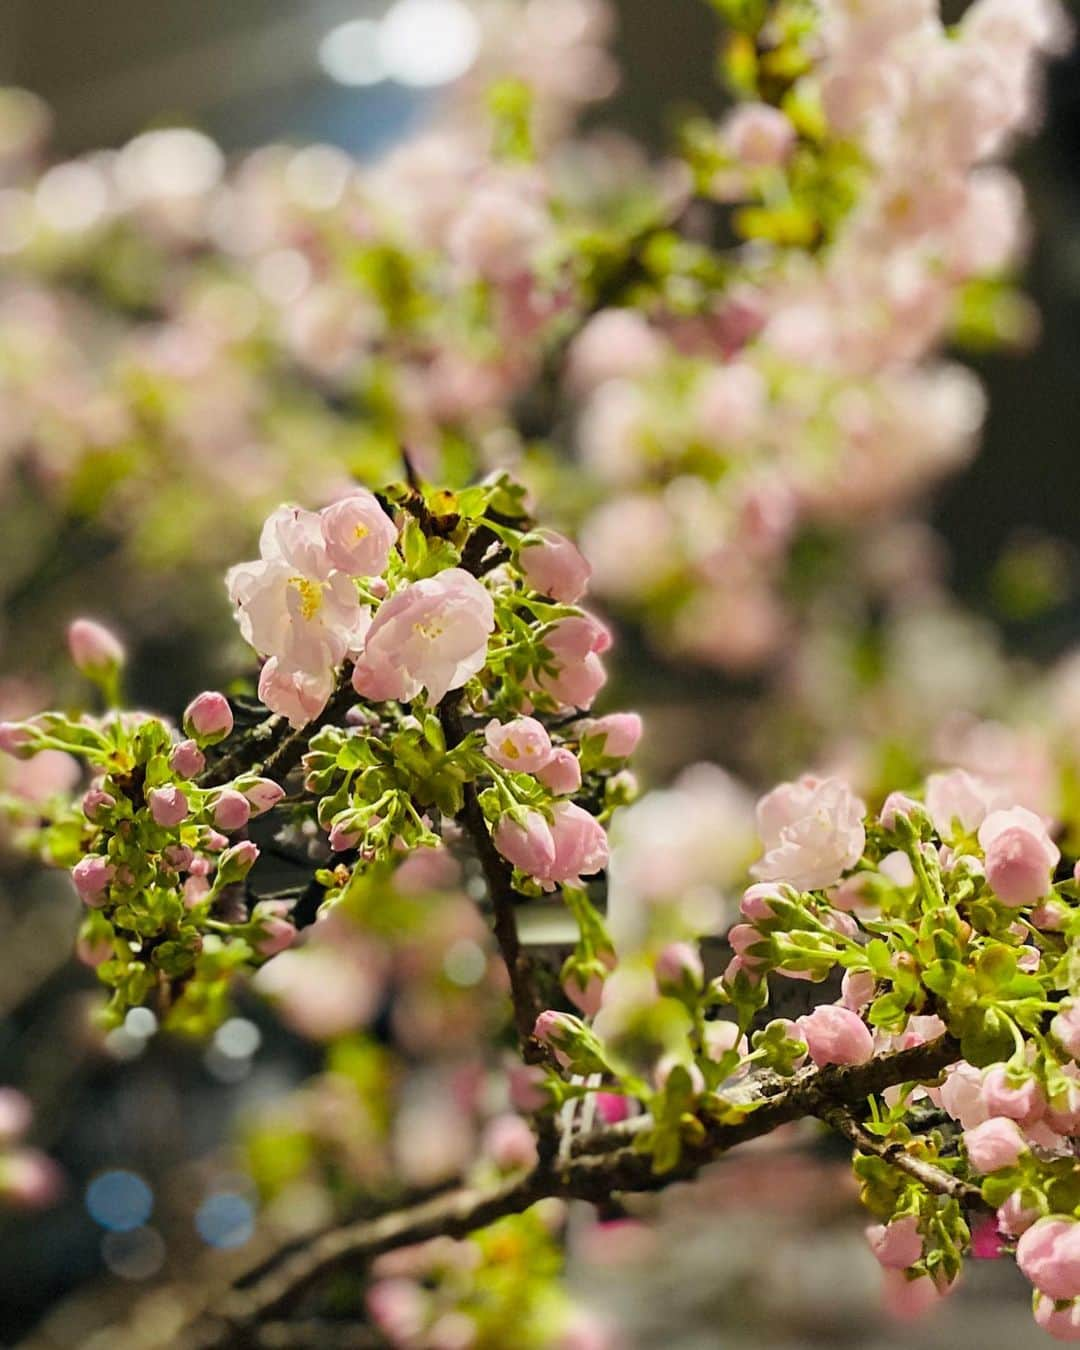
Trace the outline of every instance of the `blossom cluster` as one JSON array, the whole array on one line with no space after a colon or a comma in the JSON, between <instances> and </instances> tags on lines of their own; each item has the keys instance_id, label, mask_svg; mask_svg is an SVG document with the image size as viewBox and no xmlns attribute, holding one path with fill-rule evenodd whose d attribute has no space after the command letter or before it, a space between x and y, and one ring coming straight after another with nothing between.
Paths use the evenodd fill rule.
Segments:
<instances>
[{"instance_id":1,"label":"blossom cluster","mask_svg":"<svg viewBox=\"0 0 1080 1350\"><path fill-rule=\"evenodd\" d=\"M50 712L0 726L0 747L22 761L56 753L86 763L91 775L80 800L41 805L35 844L46 861L69 868L87 915L80 934L80 956L114 992L106 1016L116 1025L132 1007L151 1002L169 1025L200 1032L222 1019L232 977L288 948L297 934L289 915L299 893L265 893L248 879L262 848L294 850L318 872L326 914L360 905L373 873L381 884L410 869L435 876L452 863L444 845L467 809L475 812L473 845L497 850L510 882L526 895L563 889L584 914L591 913L583 888L609 861L604 819L634 792L633 779L619 772L642 732L636 714L584 717L607 677L600 656L612 641L606 627L576 604L588 584L588 567L568 538L531 527L514 484L501 477L457 495L396 485L379 496L358 487L319 513L283 506L263 526L260 560L232 568L227 581L242 632L263 658L258 697L273 716L247 738L225 696L210 690L191 701L178 728L158 716L111 711L77 718ZM266 993L284 993L310 1028L320 1026L319 1007L327 1003L330 1032L361 1024L378 1008L386 955L356 944L355 1012L337 1028L325 955L335 942L325 927L304 950L268 963L261 980ZM79 619L68 633L74 663L113 703L124 649L101 624ZM596 944L586 930L572 966L582 988L600 965ZM259 748L259 738L276 735L281 753L298 748L288 764ZM351 979L340 951L330 963Z\"/></svg>"}]
</instances>

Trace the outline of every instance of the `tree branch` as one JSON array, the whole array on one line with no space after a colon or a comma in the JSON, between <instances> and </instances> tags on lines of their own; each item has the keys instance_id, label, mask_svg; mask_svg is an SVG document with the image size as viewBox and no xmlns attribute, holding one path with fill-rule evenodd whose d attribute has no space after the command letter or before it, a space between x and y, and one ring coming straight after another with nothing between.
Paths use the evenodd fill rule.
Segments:
<instances>
[{"instance_id":1,"label":"tree branch","mask_svg":"<svg viewBox=\"0 0 1080 1350\"><path fill-rule=\"evenodd\" d=\"M823 1111L820 1119L850 1141L859 1152L877 1157L914 1179L931 1192L956 1200L966 1207L986 1207L979 1187L954 1176L947 1171L908 1152L902 1143L883 1139L871 1134L847 1106L837 1106Z\"/></svg>"},{"instance_id":2,"label":"tree branch","mask_svg":"<svg viewBox=\"0 0 1080 1350\"><path fill-rule=\"evenodd\" d=\"M642 1125L621 1131L605 1130L579 1139L575 1154L563 1162L547 1161L523 1178L483 1188L465 1186L408 1208L326 1232L262 1270L245 1288L234 1287L209 1313L185 1345L191 1350L214 1350L245 1343L249 1329L287 1314L319 1281L339 1270L364 1271L377 1255L439 1236L461 1237L504 1216L524 1211L541 1198L552 1196L601 1203L614 1194L656 1191L692 1178L705 1166L740 1144L767 1134L799 1118L835 1119L847 1134L850 1111L838 1117L836 1111L860 1105L870 1096L901 1083L932 1080L960 1055L959 1045L948 1035L926 1044L879 1057L863 1065L804 1069L789 1079L768 1078L743 1119L726 1123L705 1121L705 1141L685 1151L672 1171L657 1175L647 1154L635 1151L631 1141ZM965 1200L974 1188L932 1167L936 1183L962 1189Z\"/></svg>"}]
</instances>

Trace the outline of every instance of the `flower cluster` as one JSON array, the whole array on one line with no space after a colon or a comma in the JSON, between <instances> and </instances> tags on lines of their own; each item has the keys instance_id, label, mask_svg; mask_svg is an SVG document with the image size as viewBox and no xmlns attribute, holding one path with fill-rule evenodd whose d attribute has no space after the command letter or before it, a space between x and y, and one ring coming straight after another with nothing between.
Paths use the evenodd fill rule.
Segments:
<instances>
[{"instance_id":1,"label":"flower cluster","mask_svg":"<svg viewBox=\"0 0 1080 1350\"><path fill-rule=\"evenodd\" d=\"M641 734L634 714L584 717L607 677L599 656L611 642L607 629L578 605L589 570L569 539L531 527L514 484L500 478L457 495L394 485L379 497L358 487L319 513L282 506L264 524L260 560L232 568L227 581L242 632L264 659L258 685L261 703L275 715L259 726L237 727L233 707L221 693L203 692L188 705L179 730L160 717L113 712L76 719L52 712L0 726L2 749L27 762L58 752L87 763L91 775L78 804L61 802L37 824L36 846L49 863L68 867L86 910L78 951L113 993L106 1017L115 1025L131 1007L151 1002L172 1026L199 1032L221 1019L234 974L283 951L297 934L289 915L300 891L280 895L254 888L250 875L262 848L297 851L322 883L325 911L348 913L408 870L435 877L450 863L444 841L464 820L477 847L499 860L498 885L530 895L562 888L583 918L582 943L573 961L582 986L602 968L583 880L604 870L609 856L604 819L633 793L633 781L619 772ZM350 967L325 927L301 950L267 963L260 987L284 998L302 1024L331 1034L368 1021L387 979L386 954L359 942ZM102 625L79 619L69 633L74 664L112 701L117 691L124 650ZM351 985L344 1022L335 1021L334 969Z\"/></svg>"}]
</instances>

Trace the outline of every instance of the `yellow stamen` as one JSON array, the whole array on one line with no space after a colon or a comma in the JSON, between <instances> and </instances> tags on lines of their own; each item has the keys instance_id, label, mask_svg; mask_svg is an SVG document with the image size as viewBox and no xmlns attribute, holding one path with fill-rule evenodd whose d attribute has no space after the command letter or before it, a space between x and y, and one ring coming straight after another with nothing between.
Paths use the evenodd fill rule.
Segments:
<instances>
[{"instance_id":1,"label":"yellow stamen","mask_svg":"<svg viewBox=\"0 0 1080 1350\"><path fill-rule=\"evenodd\" d=\"M316 582L300 576L295 576L290 579L290 584L296 588L301 598L301 615L305 621L310 621L317 615L323 605L323 595L321 586Z\"/></svg>"}]
</instances>

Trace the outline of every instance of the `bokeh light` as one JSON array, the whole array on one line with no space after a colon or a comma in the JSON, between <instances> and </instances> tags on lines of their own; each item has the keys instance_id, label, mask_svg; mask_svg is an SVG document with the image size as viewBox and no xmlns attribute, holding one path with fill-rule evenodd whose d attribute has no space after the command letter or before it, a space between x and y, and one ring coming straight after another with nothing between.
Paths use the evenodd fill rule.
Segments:
<instances>
[{"instance_id":1,"label":"bokeh light","mask_svg":"<svg viewBox=\"0 0 1080 1350\"><path fill-rule=\"evenodd\" d=\"M92 1218L103 1227L118 1232L127 1232L139 1228L145 1224L153 1209L153 1192L141 1176L126 1170L118 1169L104 1172L93 1179L87 1188L85 1200L87 1210Z\"/></svg>"}]
</instances>

